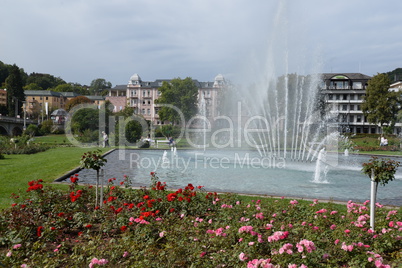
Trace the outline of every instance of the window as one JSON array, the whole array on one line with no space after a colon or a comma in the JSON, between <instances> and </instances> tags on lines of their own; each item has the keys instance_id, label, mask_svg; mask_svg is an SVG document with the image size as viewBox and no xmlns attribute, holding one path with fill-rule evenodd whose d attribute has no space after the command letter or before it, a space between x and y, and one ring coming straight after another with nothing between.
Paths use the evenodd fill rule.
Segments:
<instances>
[{"instance_id":1,"label":"window","mask_svg":"<svg viewBox=\"0 0 402 268\"><path fill-rule=\"evenodd\" d=\"M343 111L347 111L347 105L345 103L343 106L342 104L342 109Z\"/></svg>"},{"instance_id":2,"label":"window","mask_svg":"<svg viewBox=\"0 0 402 268\"><path fill-rule=\"evenodd\" d=\"M136 90L132 90L131 94L133 97L137 95L137 91Z\"/></svg>"},{"instance_id":3,"label":"window","mask_svg":"<svg viewBox=\"0 0 402 268\"><path fill-rule=\"evenodd\" d=\"M349 122L354 122L354 115L349 115Z\"/></svg>"},{"instance_id":4,"label":"window","mask_svg":"<svg viewBox=\"0 0 402 268\"><path fill-rule=\"evenodd\" d=\"M148 100L148 105L151 105L151 100Z\"/></svg>"},{"instance_id":5,"label":"window","mask_svg":"<svg viewBox=\"0 0 402 268\"><path fill-rule=\"evenodd\" d=\"M331 94L329 94L328 97L329 100L333 100L333 95Z\"/></svg>"},{"instance_id":6,"label":"window","mask_svg":"<svg viewBox=\"0 0 402 268\"><path fill-rule=\"evenodd\" d=\"M336 100L340 100L340 95L338 93L336 96Z\"/></svg>"},{"instance_id":7,"label":"window","mask_svg":"<svg viewBox=\"0 0 402 268\"><path fill-rule=\"evenodd\" d=\"M150 115L151 115L151 110L149 109L147 109L147 114Z\"/></svg>"},{"instance_id":8,"label":"window","mask_svg":"<svg viewBox=\"0 0 402 268\"><path fill-rule=\"evenodd\" d=\"M143 91L143 95L145 98L146 94L146 91L144 89Z\"/></svg>"},{"instance_id":9,"label":"window","mask_svg":"<svg viewBox=\"0 0 402 268\"><path fill-rule=\"evenodd\" d=\"M363 87L362 86L362 82L353 82L353 89L362 89Z\"/></svg>"},{"instance_id":10,"label":"window","mask_svg":"<svg viewBox=\"0 0 402 268\"><path fill-rule=\"evenodd\" d=\"M148 96L151 96L150 91L149 89L147 92Z\"/></svg>"},{"instance_id":11,"label":"window","mask_svg":"<svg viewBox=\"0 0 402 268\"><path fill-rule=\"evenodd\" d=\"M145 114L145 109L142 109L142 114L146 115Z\"/></svg>"},{"instance_id":12,"label":"window","mask_svg":"<svg viewBox=\"0 0 402 268\"><path fill-rule=\"evenodd\" d=\"M354 109L354 105L352 105L354 104L350 105L350 110L353 111Z\"/></svg>"},{"instance_id":13,"label":"window","mask_svg":"<svg viewBox=\"0 0 402 268\"><path fill-rule=\"evenodd\" d=\"M144 106L146 103L146 101L144 99L142 103Z\"/></svg>"},{"instance_id":14,"label":"window","mask_svg":"<svg viewBox=\"0 0 402 268\"><path fill-rule=\"evenodd\" d=\"M46 100L48 100L48 97L46 97Z\"/></svg>"},{"instance_id":15,"label":"window","mask_svg":"<svg viewBox=\"0 0 402 268\"><path fill-rule=\"evenodd\" d=\"M361 111L361 106L359 105L357 105L357 111Z\"/></svg>"},{"instance_id":16,"label":"window","mask_svg":"<svg viewBox=\"0 0 402 268\"><path fill-rule=\"evenodd\" d=\"M362 120L361 115L357 115L356 118L356 122L361 122Z\"/></svg>"},{"instance_id":17,"label":"window","mask_svg":"<svg viewBox=\"0 0 402 268\"><path fill-rule=\"evenodd\" d=\"M348 95L347 94L343 94L343 100L347 100L348 99Z\"/></svg>"}]
</instances>

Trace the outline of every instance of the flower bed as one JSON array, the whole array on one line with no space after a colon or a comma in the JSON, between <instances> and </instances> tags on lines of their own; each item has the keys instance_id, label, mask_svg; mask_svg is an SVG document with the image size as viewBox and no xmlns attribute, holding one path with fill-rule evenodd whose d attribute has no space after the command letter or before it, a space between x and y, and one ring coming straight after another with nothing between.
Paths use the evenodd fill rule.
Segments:
<instances>
[{"instance_id":1,"label":"flower bed","mask_svg":"<svg viewBox=\"0 0 402 268\"><path fill-rule=\"evenodd\" d=\"M188 184L185 188L172 191L152 173L151 178L152 182L150 188L132 189L128 176L122 185L114 185L115 179L110 179L105 191L103 207L95 206L95 189L91 186L80 186L78 176L72 176L69 192L54 189L38 181L30 181L28 191L19 196L13 195L15 203L0 214L0 263L6 267L193 267L399 267L402 263L402 228L401 211L387 209L378 204L376 230L370 230L367 203L357 204L350 201L345 207L336 204L271 198L246 202L244 197L229 194L223 195L206 192L203 186Z\"/></svg>"}]
</instances>

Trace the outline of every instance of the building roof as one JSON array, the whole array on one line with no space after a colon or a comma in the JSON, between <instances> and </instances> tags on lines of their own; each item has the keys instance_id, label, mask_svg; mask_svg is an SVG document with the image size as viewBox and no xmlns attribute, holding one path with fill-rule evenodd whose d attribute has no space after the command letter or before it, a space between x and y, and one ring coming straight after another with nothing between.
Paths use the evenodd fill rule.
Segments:
<instances>
[{"instance_id":1,"label":"building roof","mask_svg":"<svg viewBox=\"0 0 402 268\"><path fill-rule=\"evenodd\" d=\"M93 101L98 100L105 100L105 96L96 96L93 95L89 96L84 96Z\"/></svg>"},{"instance_id":2,"label":"building roof","mask_svg":"<svg viewBox=\"0 0 402 268\"><path fill-rule=\"evenodd\" d=\"M108 89L110 90L125 91L127 90L127 85L116 85L115 87Z\"/></svg>"},{"instance_id":3,"label":"building roof","mask_svg":"<svg viewBox=\"0 0 402 268\"><path fill-rule=\"evenodd\" d=\"M65 97L75 97L80 96L82 95L74 92L60 92L60 94L61 94Z\"/></svg>"},{"instance_id":4,"label":"building roof","mask_svg":"<svg viewBox=\"0 0 402 268\"><path fill-rule=\"evenodd\" d=\"M56 92L48 90L25 90L24 93L27 96L49 96L60 97L63 95L59 92Z\"/></svg>"},{"instance_id":5,"label":"building roof","mask_svg":"<svg viewBox=\"0 0 402 268\"><path fill-rule=\"evenodd\" d=\"M345 76L350 79L353 80L368 80L372 78L372 77L359 73L323 73L322 76L324 80L328 80L336 76Z\"/></svg>"}]
</instances>

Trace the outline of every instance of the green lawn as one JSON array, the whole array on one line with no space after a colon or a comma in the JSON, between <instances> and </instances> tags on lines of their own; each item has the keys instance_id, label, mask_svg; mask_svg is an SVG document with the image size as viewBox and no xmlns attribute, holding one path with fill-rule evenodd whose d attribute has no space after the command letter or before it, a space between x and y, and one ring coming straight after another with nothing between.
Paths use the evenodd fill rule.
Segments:
<instances>
[{"instance_id":1,"label":"green lawn","mask_svg":"<svg viewBox=\"0 0 402 268\"><path fill-rule=\"evenodd\" d=\"M95 148L62 147L58 147L40 153L29 155L5 155L5 159L0 160L0 181L1 185L0 190L0 209L7 207L11 204L12 200L10 198L11 194L26 190L28 181L41 179L45 182L49 183L71 170L79 166L80 157L85 152L93 150ZM111 148L100 148L105 152Z\"/></svg>"}]
</instances>

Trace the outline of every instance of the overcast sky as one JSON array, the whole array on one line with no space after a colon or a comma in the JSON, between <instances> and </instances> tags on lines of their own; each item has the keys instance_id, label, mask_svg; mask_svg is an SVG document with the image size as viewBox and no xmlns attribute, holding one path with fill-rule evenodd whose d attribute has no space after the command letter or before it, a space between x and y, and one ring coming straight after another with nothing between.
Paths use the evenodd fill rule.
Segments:
<instances>
[{"instance_id":1,"label":"overcast sky","mask_svg":"<svg viewBox=\"0 0 402 268\"><path fill-rule=\"evenodd\" d=\"M93 79L103 78L115 85L127 83L132 74L138 73L144 81L180 77L191 77L200 81L212 81L218 73L235 82L255 76L264 76L268 69L275 69L275 75L285 71L301 73L318 72L360 72L370 76L378 73L391 71L402 66L402 0L381 1L351 0L328 1L322 0L173 0L28 0L2 0L0 4L1 13L0 20L0 61L9 64L16 64L27 72L48 73L67 81L89 85Z\"/></svg>"}]
</instances>

